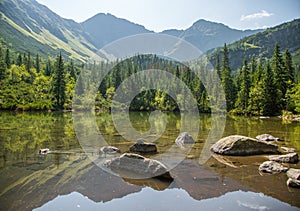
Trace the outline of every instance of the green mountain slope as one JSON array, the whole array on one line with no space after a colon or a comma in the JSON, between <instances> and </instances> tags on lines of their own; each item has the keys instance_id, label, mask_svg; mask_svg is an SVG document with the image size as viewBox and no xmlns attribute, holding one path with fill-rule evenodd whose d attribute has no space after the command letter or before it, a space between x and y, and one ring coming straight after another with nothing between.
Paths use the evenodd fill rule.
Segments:
<instances>
[{"instance_id":1,"label":"green mountain slope","mask_svg":"<svg viewBox=\"0 0 300 211\"><path fill-rule=\"evenodd\" d=\"M231 64L231 68L234 70L240 67L245 56L249 60L254 55L257 59L258 57L265 58L269 58L272 56L274 47L277 42L283 52L287 47L294 57L295 65L299 61L295 58L299 58L300 40L300 19L296 19L296 20L282 24L277 26L244 38L234 43L228 45L229 53L229 57ZM217 48L210 52L209 56L212 62L218 53L221 57L222 48Z\"/></svg>"},{"instance_id":2,"label":"green mountain slope","mask_svg":"<svg viewBox=\"0 0 300 211\"><path fill-rule=\"evenodd\" d=\"M84 60L91 56L95 55L96 48L89 42L89 36L83 30L81 25L73 21L62 18L44 6L38 3L34 0L2 0L0 3L0 36L4 39L1 41L10 46L15 50L23 52L28 51L37 52L44 56L48 54L53 54L61 51L64 55L75 59Z\"/></svg>"}]
</instances>

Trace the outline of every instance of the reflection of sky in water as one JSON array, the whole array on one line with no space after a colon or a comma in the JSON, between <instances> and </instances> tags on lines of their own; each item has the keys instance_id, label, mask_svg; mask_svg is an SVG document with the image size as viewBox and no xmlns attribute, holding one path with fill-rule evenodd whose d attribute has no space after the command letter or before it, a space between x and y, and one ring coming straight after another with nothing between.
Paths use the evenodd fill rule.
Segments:
<instances>
[{"instance_id":1,"label":"reflection of sky in water","mask_svg":"<svg viewBox=\"0 0 300 211\"><path fill-rule=\"evenodd\" d=\"M164 191L156 191L147 187L140 192L131 194L119 199L115 199L104 203L102 202L95 202L77 192L73 192L67 195L57 197L51 201L43 205L43 206L34 210L43 210L110 210L108 211L117 210L184 210L188 211L211 210L260 210L258 211L271 210L285 211L292 210L300 210L299 208L291 206L278 200L260 193L238 191L227 193L224 195L216 198L206 199L199 201L190 197L187 192L182 189L168 189Z\"/></svg>"}]
</instances>

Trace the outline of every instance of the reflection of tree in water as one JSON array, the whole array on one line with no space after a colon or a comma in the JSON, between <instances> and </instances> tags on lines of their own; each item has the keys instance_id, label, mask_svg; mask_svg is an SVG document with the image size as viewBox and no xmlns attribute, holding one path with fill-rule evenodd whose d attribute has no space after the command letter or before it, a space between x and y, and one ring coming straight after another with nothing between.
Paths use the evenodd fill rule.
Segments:
<instances>
[{"instance_id":1,"label":"reflection of tree in water","mask_svg":"<svg viewBox=\"0 0 300 211\"><path fill-rule=\"evenodd\" d=\"M12 161L13 160L21 160L25 162L29 162L38 158L38 150L41 148L48 148L52 150L56 150L60 148L68 149L79 145L74 134L72 119L70 114L54 113L11 113L1 112L0 125L0 141L1 149L0 153L4 163L5 159Z\"/></svg>"}]
</instances>

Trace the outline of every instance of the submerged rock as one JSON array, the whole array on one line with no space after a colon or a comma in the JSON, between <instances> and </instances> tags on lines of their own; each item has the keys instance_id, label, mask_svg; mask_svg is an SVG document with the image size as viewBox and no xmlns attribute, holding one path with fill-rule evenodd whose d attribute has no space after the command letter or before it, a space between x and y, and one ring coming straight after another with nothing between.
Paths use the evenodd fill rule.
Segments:
<instances>
[{"instance_id":1,"label":"submerged rock","mask_svg":"<svg viewBox=\"0 0 300 211\"><path fill-rule=\"evenodd\" d=\"M138 139L136 143L131 146L130 147L130 152L148 153L157 153L157 148L155 144L153 143L146 142L142 139Z\"/></svg>"},{"instance_id":2,"label":"submerged rock","mask_svg":"<svg viewBox=\"0 0 300 211\"><path fill-rule=\"evenodd\" d=\"M180 135L176 138L175 143L180 146L182 146L186 144L194 144L195 142L192 136L186 132L182 132L184 133L178 134Z\"/></svg>"},{"instance_id":3,"label":"submerged rock","mask_svg":"<svg viewBox=\"0 0 300 211\"><path fill-rule=\"evenodd\" d=\"M259 166L259 171L267 173L276 173L285 172L289 169L286 167L285 167L282 165L274 161L266 161Z\"/></svg>"},{"instance_id":4,"label":"submerged rock","mask_svg":"<svg viewBox=\"0 0 300 211\"><path fill-rule=\"evenodd\" d=\"M165 165L158 161L153 159L146 158L140 155L132 153L124 153L119 157L106 161L104 165L109 168L114 172L119 174L120 176L133 179L138 179L151 178L158 177L166 179L173 179L170 175Z\"/></svg>"},{"instance_id":5,"label":"submerged rock","mask_svg":"<svg viewBox=\"0 0 300 211\"><path fill-rule=\"evenodd\" d=\"M261 141L268 141L266 142L271 141L282 141L282 140L269 134L262 134L257 136L256 135L256 139L260 140Z\"/></svg>"},{"instance_id":6,"label":"submerged rock","mask_svg":"<svg viewBox=\"0 0 300 211\"><path fill-rule=\"evenodd\" d=\"M283 152L290 153L296 152L296 149L295 148L281 147L281 149Z\"/></svg>"},{"instance_id":7,"label":"submerged rock","mask_svg":"<svg viewBox=\"0 0 300 211\"><path fill-rule=\"evenodd\" d=\"M41 149L39 150L39 154L49 154L51 152L50 149L46 148Z\"/></svg>"},{"instance_id":8,"label":"submerged rock","mask_svg":"<svg viewBox=\"0 0 300 211\"><path fill-rule=\"evenodd\" d=\"M267 157L269 158L269 160L283 163L297 163L298 161L298 154L296 153L288 153L290 154L280 155L275 155Z\"/></svg>"},{"instance_id":9,"label":"submerged rock","mask_svg":"<svg viewBox=\"0 0 300 211\"><path fill-rule=\"evenodd\" d=\"M101 152L105 154L111 154L120 153L120 151L117 147L111 146L104 146L100 148L100 152Z\"/></svg>"},{"instance_id":10,"label":"submerged rock","mask_svg":"<svg viewBox=\"0 0 300 211\"><path fill-rule=\"evenodd\" d=\"M297 180L289 178L287 181L287 186L295 188L300 188L300 180Z\"/></svg>"},{"instance_id":11,"label":"submerged rock","mask_svg":"<svg viewBox=\"0 0 300 211\"><path fill-rule=\"evenodd\" d=\"M287 172L287 176L292 179L296 180L300 180L300 169L298 169L290 168Z\"/></svg>"},{"instance_id":12,"label":"submerged rock","mask_svg":"<svg viewBox=\"0 0 300 211\"><path fill-rule=\"evenodd\" d=\"M278 153L278 146L274 144L269 143L262 141L257 140L249 137L238 135L230 135L232 136L225 137L221 139L211 147L211 151L212 151L219 154L226 155L230 155L245 156L250 155L267 154L271 154Z\"/></svg>"}]
</instances>

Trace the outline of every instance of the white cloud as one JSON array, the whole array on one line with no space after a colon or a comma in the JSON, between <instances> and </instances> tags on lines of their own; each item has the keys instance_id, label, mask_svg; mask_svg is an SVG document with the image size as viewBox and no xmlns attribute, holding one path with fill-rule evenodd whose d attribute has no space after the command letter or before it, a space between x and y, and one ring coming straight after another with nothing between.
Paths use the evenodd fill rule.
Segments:
<instances>
[{"instance_id":1,"label":"white cloud","mask_svg":"<svg viewBox=\"0 0 300 211\"><path fill-rule=\"evenodd\" d=\"M242 15L240 19L242 21L249 20L258 19L266 17L269 17L275 14L271 13L270 13L264 10L260 11L260 12L247 15Z\"/></svg>"}]
</instances>

